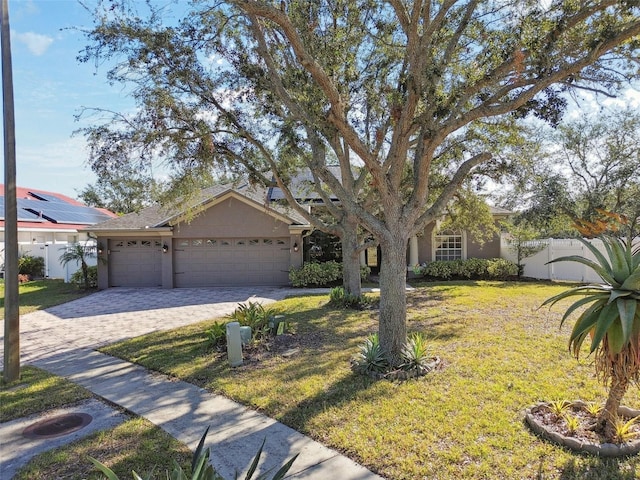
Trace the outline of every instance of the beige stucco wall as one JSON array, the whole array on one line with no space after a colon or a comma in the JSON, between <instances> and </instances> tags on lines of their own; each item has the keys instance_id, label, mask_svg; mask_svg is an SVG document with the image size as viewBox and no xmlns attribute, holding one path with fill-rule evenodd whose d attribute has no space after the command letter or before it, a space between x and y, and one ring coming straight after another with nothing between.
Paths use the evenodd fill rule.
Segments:
<instances>
[{"instance_id":1,"label":"beige stucco wall","mask_svg":"<svg viewBox=\"0 0 640 480\"><path fill-rule=\"evenodd\" d=\"M191 238L211 236L232 238L237 237L263 236L280 237L289 236L289 225L258 209L236 198L231 197L211 207L201 214L197 216L190 222L182 222L174 226L173 237L178 238L187 237Z\"/></svg>"},{"instance_id":2,"label":"beige stucco wall","mask_svg":"<svg viewBox=\"0 0 640 480\"><path fill-rule=\"evenodd\" d=\"M470 235L466 235L466 258L500 258L500 235L496 233L491 240L485 241L482 246L474 242ZM423 234L418 236L418 254L420 263L433 261L433 254L432 249L434 224L430 224L425 229ZM495 224L498 225L498 220Z\"/></svg>"}]
</instances>

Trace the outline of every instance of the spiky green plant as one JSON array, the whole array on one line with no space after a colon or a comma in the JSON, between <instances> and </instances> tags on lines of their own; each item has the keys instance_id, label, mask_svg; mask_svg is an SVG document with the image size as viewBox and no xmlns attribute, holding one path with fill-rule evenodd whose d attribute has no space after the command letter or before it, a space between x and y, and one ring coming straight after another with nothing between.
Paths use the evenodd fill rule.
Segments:
<instances>
[{"instance_id":1,"label":"spiky green plant","mask_svg":"<svg viewBox=\"0 0 640 480\"><path fill-rule=\"evenodd\" d=\"M586 412L593 416L594 417L596 417L602 412L603 406L601 403L593 402L589 402L591 403L586 404L584 408Z\"/></svg>"},{"instance_id":2,"label":"spiky green plant","mask_svg":"<svg viewBox=\"0 0 640 480\"><path fill-rule=\"evenodd\" d=\"M354 358L354 369L363 373L374 372L383 372L387 370L389 366L389 364L379 342L378 334L371 334L360 347L359 351Z\"/></svg>"},{"instance_id":3,"label":"spiky green plant","mask_svg":"<svg viewBox=\"0 0 640 480\"><path fill-rule=\"evenodd\" d=\"M571 403L565 400L557 400L549 402L548 407L549 411L554 415L559 418L564 416L570 407Z\"/></svg>"},{"instance_id":4,"label":"spiky green plant","mask_svg":"<svg viewBox=\"0 0 640 480\"><path fill-rule=\"evenodd\" d=\"M586 240L580 240L595 257L596 261L577 255L558 258L551 262L572 261L591 267L602 279L604 283L576 287L546 300L543 304L552 306L559 301L575 296L584 296L568 307L561 320L561 325L575 312L581 311L576 320L569 339L569 348L577 358L587 337L591 340L589 354L595 353L596 374L605 385L609 383L609 393L605 406L598 416L596 429L610 442L615 441L615 427L618 409L630 382L640 380L640 293L640 248L633 250L631 238L625 241L616 237L601 236L606 252L606 256Z\"/></svg>"},{"instance_id":5,"label":"spiky green plant","mask_svg":"<svg viewBox=\"0 0 640 480\"><path fill-rule=\"evenodd\" d=\"M432 367L433 358L430 354L430 348L424 336L418 332L411 334L401 351L403 362L401 366L404 370L415 370L421 375L427 373Z\"/></svg>"},{"instance_id":6,"label":"spiky green plant","mask_svg":"<svg viewBox=\"0 0 640 480\"><path fill-rule=\"evenodd\" d=\"M579 418L573 415L567 414L565 414L563 418L564 418L566 427L568 432L570 435L574 435L576 432L580 427L581 423Z\"/></svg>"},{"instance_id":7,"label":"spiky green plant","mask_svg":"<svg viewBox=\"0 0 640 480\"><path fill-rule=\"evenodd\" d=\"M636 439L639 435L637 431L634 431L632 427L640 421L640 417L634 417L627 421L618 418L615 423L615 428L616 440L620 443L624 443Z\"/></svg>"},{"instance_id":8,"label":"spiky green plant","mask_svg":"<svg viewBox=\"0 0 640 480\"><path fill-rule=\"evenodd\" d=\"M191 471L191 476L188 476L174 459L172 472L166 471L166 480L226 480L218 474L210 463L210 450L204 446L205 439L208 433L209 429L208 427L200 440L196 450L192 458ZM262 454L266 439L265 439L253 459L244 480L252 480L257 471L257 468ZM109 480L119 480L119 477L109 468L94 458L88 457L92 462ZM283 480L298 455L295 455L282 466L271 478L271 480ZM153 469L146 476L142 477L134 471L132 472L133 480L152 480L154 471ZM255 480L267 480L270 470L255 477ZM236 471L235 480L239 479Z\"/></svg>"},{"instance_id":9,"label":"spiky green plant","mask_svg":"<svg viewBox=\"0 0 640 480\"><path fill-rule=\"evenodd\" d=\"M233 313L226 316L231 320L239 322L241 326L248 326L252 328L252 340L259 340L271 333L276 333L270 331L268 324L270 319L275 316L277 312L273 309L264 307L261 303L249 301L245 303L240 303Z\"/></svg>"}]
</instances>

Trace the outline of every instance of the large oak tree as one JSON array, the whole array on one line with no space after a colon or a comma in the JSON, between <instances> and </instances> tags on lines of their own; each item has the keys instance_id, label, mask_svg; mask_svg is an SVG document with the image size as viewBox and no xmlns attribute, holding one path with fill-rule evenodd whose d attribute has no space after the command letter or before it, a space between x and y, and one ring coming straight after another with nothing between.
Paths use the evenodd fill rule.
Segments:
<instances>
[{"instance_id":1,"label":"large oak tree","mask_svg":"<svg viewBox=\"0 0 640 480\"><path fill-rule=\"evenodd\" d=\"M456 193L470 177L497 173L501 167L494 154L511 138L517 120L531 113L556 124L564 107L563 92L582 88L612 94L638 73L639 6L637 1L413 0L195 1L174 25L168 25L167 11L150 9L145 15L132 11L136 4L113 0L96 10L96 23L83 59L119 59L109 74L111 81L131 83L140 110L136 115L87 130L94 168L109 168L121 162L148 161L155 156L163 157L183 179L220 164L247 173L257 181L274 181L284 191L288 201L318 227L339 233L349 246L358 242L348 238L359 224L377 239L382 250L379 339L391 362L397 364L406 335L405 283L407 239L440 216ZM311 171L317 193L325 199L333 219L329 224L307 214L286 188L291 175L302 167Z\"/></svg>"}]
</instances>

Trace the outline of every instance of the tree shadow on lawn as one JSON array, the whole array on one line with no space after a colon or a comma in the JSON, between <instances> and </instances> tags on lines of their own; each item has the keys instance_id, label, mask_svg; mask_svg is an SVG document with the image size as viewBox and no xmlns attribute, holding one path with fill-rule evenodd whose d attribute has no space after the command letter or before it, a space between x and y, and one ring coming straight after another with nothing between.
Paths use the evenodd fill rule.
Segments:
<instances>
[{"instance_id":1,"label":"tree shadow on lawn","mask_svg":"<svg viewBox=\"0 0 640 480\"><path fill-rule=\"evenodd\" d=\"M285 424L302 431L307 431L307 424L318 415L326 411L327 407L338 407L350 402L374 385L378 380L353 372L350 373L338 381L326 386L323 390L291 407L279 417L279 421ZM379 395L385 395L381 391Z\"/></svg>"},{"instance_id":2,"label":"tree shadow on lawn","mask_svg":"<svg viewBox=\"0 0 640 480\"><path fill-rule=\"evenodd\" d=\"M559 480L633 480L637 479L638 467L640 459L636 458L628 461L623 465L621 463L624 459L610 458L604 458L589 456L585 456L583 461L579 461L574 458L567 461L560 471Z\"/></svg>"}]
</instances>

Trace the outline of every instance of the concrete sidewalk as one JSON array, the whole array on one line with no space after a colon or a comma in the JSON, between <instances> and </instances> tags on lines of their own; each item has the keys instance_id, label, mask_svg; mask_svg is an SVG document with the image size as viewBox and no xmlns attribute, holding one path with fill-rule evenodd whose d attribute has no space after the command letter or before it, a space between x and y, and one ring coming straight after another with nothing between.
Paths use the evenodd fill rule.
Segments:
<instances>
[{"instance_id":1,"label":"concrete sidewalk","mask_svg":"<svg viewBox=\"0 0 640 480\"><path fill-rule=\"evenodd\" d=\"M69 354L56 355L34 362L35 366L64 377L84 387L107 400L151 421L194 450L206 428L210 427L206 443L211 450L212 463L217 472L229 479L233 478L237 470L243 476L264 439L266 439L260 471L278 468L294 455L299 454L289 474L292 479L311 479L372 480L381 478L347 458L276 421L221 396L212 394L189 383L173 380L163 374L151 373L142 367L90 350L79 350Z\"/></svg>"},{"instance_id":2,"label":"concrete sidewalk","mask_svg":"<svg viewBox=\"0 0 640 480\"><path fill-rule=\"evenodd\" d=\"M21 321L22 361L63 377L84 387L105 399L151 421L194 450L206 428L210 427L206 444L211 450L212 464L224 478L232 479L237 471L243 475L262 442L266 439L260 471L278 468L294 455L299 454L289 473L290 478L303 479L380 480L381 478L351 460L284 425L219 395L212 394L196 386L149 371L137 365L96 352L95 348L115 341L224 315L234 310L238 302L250 300L271 303L293 292L282 289L227 290L205 289L184 289L169 291L157 289L111 289L65 304L24 316ZM0 459L0 473L5 462L4 453Z\"/></svg>"}]
</instances>

